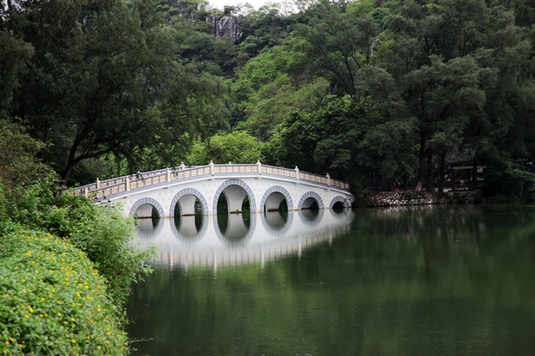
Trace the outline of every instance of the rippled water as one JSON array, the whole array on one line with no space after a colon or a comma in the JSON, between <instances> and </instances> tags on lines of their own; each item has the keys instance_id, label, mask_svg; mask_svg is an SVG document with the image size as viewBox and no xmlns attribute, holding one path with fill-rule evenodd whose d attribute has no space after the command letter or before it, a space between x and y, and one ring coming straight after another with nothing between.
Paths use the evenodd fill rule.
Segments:
<instances>
[{"instance_id":1,"label":"rippled water","mask_svg":"<svg viewBox=\"0 0 535 356\"><path fill-rule=\"evenodd\" d=\"M434 206L410 208L361 209L336 214L330 211L258 214L159 221L155 226L149 221L139 227L139 245L154 243L160 248L160 255L153 263L156 272L144 282L136 285L127 307L132 323L128 329L137 355L529 355L535 354L535 207L508 204L507 206L443 207Z\"/></svg>"}]
</instances>

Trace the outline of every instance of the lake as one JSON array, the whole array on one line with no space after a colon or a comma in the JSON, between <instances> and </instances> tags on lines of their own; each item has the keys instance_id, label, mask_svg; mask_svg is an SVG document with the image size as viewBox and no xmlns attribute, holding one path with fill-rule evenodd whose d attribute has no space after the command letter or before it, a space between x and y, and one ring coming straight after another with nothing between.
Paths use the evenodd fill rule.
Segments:
<instances>
[{"instance_id":1,"label":"lake","mask_svg":"<svg viewBox=\"0 0 535 356\"><path fill-rule=\"evenodd\" d=\"M204 217L142 221L138 227L137 243L142 247L152 243L159 248L158 257L151 261L155 272L135 287L126 307L131 322L128 329L136 355L418 355L534 355L535 349L535 207L526 205L491 205L487 206L436 206L359 209L337 212L331 210Z\"/></svg>"}]
</instances>

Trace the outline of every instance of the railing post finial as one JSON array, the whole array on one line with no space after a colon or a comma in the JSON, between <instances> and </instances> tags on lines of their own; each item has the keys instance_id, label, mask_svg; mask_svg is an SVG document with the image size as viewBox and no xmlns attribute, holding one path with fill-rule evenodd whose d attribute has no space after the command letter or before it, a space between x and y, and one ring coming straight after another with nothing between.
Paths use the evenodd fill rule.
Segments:
<instances>
[{"instance_id":1,"label":"railing post finial","mask_svg":"<svg viewBox=\"0 0 535 356\"><path fill-rule=\"evenodd\" d=\"M214 174L214 165L213 160L210 160L209 167L210 165L210 172L213 177Z\"/></svg>"},{"instance_id":2,"label":"railing post finial","mask_svg":"<svg viewBox=\"0 0 535 356\"><path fill-rule=\"evenodd\" d=\"M260 160L257 160L257 167L259 175L261 175L261 164Z\"/></svg>"},{"instance_id":3,"label":"railing post finial","mask_svg":"<svg viewBox=\"0 0 535 356\"><path fill-rule=\"evenodd\" d=\"M327 181L327 185L331 186L329 185L331 185L330 176L328 172L326 175Z\"/></svg>"},{"instance_id":4,"label":"railing post finial","mask_svg":"<svg viewBox=\"0 0 535 356\"><path fill-rule=\"evenodd\" d=\"M182 160L180 167L183 171L185 169L185 165L183 161Z\"/></svg>"},{"instance_id":5,"label":"railing post finial","mask_svg":"<svg viewBox=\"0 0 535 356\"><path fill-rule=\"evenodd\" d=\"M101 186L99 178L97 176L96 181L97 189L100 189L100 185Z\"/></svg>"},{"instance_id":6,"label":"railing post finial","mask_svg":"<svg viewBox=\"0 0 535 356\"><path fill-rule=\"evenodd\" d=\"M299 179L299 170L298 166L295 166L295 178L298 179Z\"/></svg>"}]
</instances>

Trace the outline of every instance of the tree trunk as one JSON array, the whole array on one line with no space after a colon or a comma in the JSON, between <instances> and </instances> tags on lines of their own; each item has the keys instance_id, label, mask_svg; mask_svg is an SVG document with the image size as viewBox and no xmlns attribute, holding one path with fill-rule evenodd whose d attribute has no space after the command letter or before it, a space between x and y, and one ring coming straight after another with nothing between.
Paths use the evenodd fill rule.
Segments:
<instances>
[{"instance_id":1,"label":"tree trunk","mask_svg":"<svg viewBox=\"0 0 535 356\"><path fill-rule=\"evenodd\" d=\"M433 180L433 167L434 169L432 162L432 153L430 152L428 153L427 162L427 176L428 182L427 187L427 191L432 192L434 191Z\"/></svg>"},{"instance_id":2,"label":"tree trunk","mask_svg":"<svg viewBox=\"0 0 535 356\"><path fill-rule=\"evenodd\" d=\"M425 148L424 141L421 137L420 141L419 160L419 165L417 182L415 186L414 191L421 191L423 187L424 176L425 172Z\"/></svg>"},{"instance_id":3,"label":"tree trunk","mask_svg":"<svg viewBox=\"0 0 535 356\"><path fill-rule=\"evenodd\" d=\"M69 181L72 171L74 164L71 162L69 162L63 172L62 175L62 176L63 183L66 187Z\"/></svg>"},{"instance_id":4,"label":"tree trunk","mask_svg":"<svg viewBox=\"0 0 535 356\"><path fill-rule=\"evenodd\" d=\"M442 153L440 159L439 179L438 191L440 192L444 192L444 185L445 165L445 153Z\"/></svg>"}]
</instances>

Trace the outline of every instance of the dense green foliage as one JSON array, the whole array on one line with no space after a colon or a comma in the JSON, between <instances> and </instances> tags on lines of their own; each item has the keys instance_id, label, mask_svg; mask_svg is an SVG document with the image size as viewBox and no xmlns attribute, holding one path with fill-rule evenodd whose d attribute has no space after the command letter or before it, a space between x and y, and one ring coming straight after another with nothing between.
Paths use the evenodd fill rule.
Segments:
<instances>
[{"instance_id":1,"label":"dense green foliage","mask_svg":"<svg viewBox=\"0 0 535 356\"><path fill-rule=\"evenodd\" d=\"M129 293L131 284L137 280L140 275L149 271L148 266L143 266L142 262L148 257L148 252L137 251L130 243L134 237L134 225L132 220L124 218L121 211L116 207L99 206L84 197L76 197L68 193L62 193L54 182L49 180L40 180L21 194L15 201L11 201L9 206L4 209L9 211L9 220L21 225L48 232L56 236L60 236L69 240L72 244L86 253L90 260L94 262L100 273L108 282L110 296L119 304L125 300Z\"/></svg>"},{"instance_id":2,"label":"dense green foliage","mask_svg":"<svg viewBox=\"0 0 535 356\"><path fill-rule=\"evenodd\" d=\"M150 256L150 251L138 251L132 244L134 223L124 217L117 207L98 206L84 197L78 197L62 190L50 168L41 163L35 156L44 145L20 131L20 127L0 120L0 150L5 153L1 158L0 195L0 351L12 355L42 354L51 355L120 355L127 354L126 335L123 330L125 321L123 306L132 284L151 269L141 263Z\"/></svg>"},{"instance_id":3,"label":"dense green foliage","mask_svg":"<svg viewBox=\"0 0 535 356\"><path fill-rule=\"evenodd\" d=\"M68 241L44 232L30 231L13 226L11 230L2 236L0 267L0 350L7 355L126 355L128 350L126 334L121 328L123 317L121 308L108 298L106 281L85 254Z\"/></svg>"},{"instance_id":4,"label":"dense green foliage","mask_svg":"<svg viewBox=\"0 0 535 356\"><path fill-rule=\"evenodd\" d=\"M0 21L0 63L0 110L15 123L48 146L41 157L61 173L65 183L83 183L116 175L179 165L181 161L225 163L243 161L244 157L228 151L223 156L210 151L211 141L226 137L240 147L242 138L232 133L243 131L265 143L245 160L292 166L349 180L356 191L365 191L370 177L407 178L414 189L442 189L453 176L449 168L452 156L472 151L478 164L495 169L485 188L491 193L505 193L529 198L534 175L527 167L535 156L535 129L534 40L535 6L523 1L446 0L368 1L295 1L293 13L280 5L265 6L255 11L248 6L211 9L194 0L175 3L153 0L54 0L25 2L9 1L3 5ZM313 131L300 133L304 142L288 142L293 131L313 125ZM338 108L344 100L347 112Z\"/></svg>"},{"instance_id":5,"label":"dense green foliage","mask_svg":"<svg viewBox=\"0 0 535 356\"><path fill-rule=\"evenodd\" d=\"M193 146L187 160L188 164L199 165L204 165L209 163L210 161L222 163L230 162L235 163L253 163L257 160L263 161L262 147L262 143L256 138L243 131L236 131L228 134L222 133L217 133L205 142L196 141Z\"/></svg>"}]
</instances>

